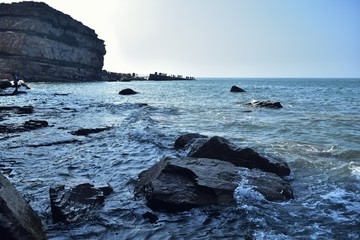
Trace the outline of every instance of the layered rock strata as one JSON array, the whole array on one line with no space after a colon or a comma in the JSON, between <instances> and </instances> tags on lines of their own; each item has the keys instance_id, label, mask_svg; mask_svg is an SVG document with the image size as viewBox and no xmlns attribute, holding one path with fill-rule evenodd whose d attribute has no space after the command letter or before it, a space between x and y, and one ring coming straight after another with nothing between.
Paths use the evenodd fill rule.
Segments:
<instances>
[{"instance_id":1,"label":"layered rock strata","mask_svg":"<svg viewBox=\"0 0 360 240\"><path fill-rule=\"evenodd\" d=\"M98 80L101 74L105 52L104 40L99 39L95 31L75 20L70 16L52 8L45 3L35 2L19 2L21 3L4 4L0 3L0 79L7 79L12 78L11 73L15 72L23 78L29 81L37 81Z\"/></svg>"}]
</instances>

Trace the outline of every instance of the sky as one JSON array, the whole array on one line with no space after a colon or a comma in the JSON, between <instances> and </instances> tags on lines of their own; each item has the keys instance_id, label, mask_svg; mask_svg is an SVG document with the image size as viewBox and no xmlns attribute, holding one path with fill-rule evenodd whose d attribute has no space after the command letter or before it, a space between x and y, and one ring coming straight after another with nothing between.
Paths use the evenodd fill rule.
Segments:
<instances>
[{"instance_id":1,"label":"sky","mask_svg":"<svg viewBox=\"0 0 360 240\"><path fill-rule=\"evenodd\" d=\"M157 71L199 77L351 77L360 78L360 0L101 0L43 0L50 6L71 16L94 30L105 43L107 52L104 58L104 69L115 72L147 74ZM10 3L15 1L0 0L0 2Z\"/></svg>"}]
</instances>

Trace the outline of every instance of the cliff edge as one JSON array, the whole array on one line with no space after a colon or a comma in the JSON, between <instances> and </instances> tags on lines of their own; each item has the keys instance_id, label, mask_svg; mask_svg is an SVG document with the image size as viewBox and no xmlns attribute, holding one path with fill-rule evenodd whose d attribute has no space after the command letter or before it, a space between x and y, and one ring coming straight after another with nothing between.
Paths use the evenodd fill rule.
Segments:
<instances>
[{"instance_id":1,"label":"cliff edge","mask_svg":"<svg viewBox=\"0 0 360 240\"><path fill-rule=\"evenodd\" d=\"M99 39L95 31L79 22L75 20L70 16L50 7L47 4L39 2L19 2L21 3L0 4L0 79L12 79L11 73L15 72L28 81L81 81L96 80L100 79L105 53L105 45L103 40Z\"/></svg>"}]
</instances>

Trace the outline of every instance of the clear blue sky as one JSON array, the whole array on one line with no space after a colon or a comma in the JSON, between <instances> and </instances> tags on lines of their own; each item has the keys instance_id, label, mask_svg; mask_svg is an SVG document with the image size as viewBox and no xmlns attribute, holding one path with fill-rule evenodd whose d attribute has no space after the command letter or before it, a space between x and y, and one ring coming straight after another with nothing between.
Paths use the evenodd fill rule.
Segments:
<instances>
[{"instance_id":1,"label":"clear blue sky","mask_svg":"<svg viewBox=\"0 0 360 240\"><path fill-rule=\"evenodd\" d=\"M200 77L360 77L360 0L102 0L45 0L49 5L68 14L95 30L99 37L105 41L107 51L104 69L117 72L132 72L147 74L154 71L190 75Z\"/></svg>"}]
</instances>

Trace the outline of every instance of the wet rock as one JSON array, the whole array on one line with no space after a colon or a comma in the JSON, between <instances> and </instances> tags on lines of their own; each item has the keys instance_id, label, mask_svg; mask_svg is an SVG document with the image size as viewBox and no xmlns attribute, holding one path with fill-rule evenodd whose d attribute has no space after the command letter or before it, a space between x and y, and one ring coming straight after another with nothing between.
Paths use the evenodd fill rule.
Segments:
<instances>
[{"instance_id":1,"label":"wet rock","mask_svg":"<svg viewBox=\"0 0 360 240\"><path fill-rule=\"evenodd\" d=\"M23 106L25 107L20 107L17 112L19 114L32 114L34 112L34 108L31 106Z\"/></svg>"},{"instance_id":2,"label":"wet rock","mask_svg":"<svg viewBox=\"0 0 360 240\"><path fill-rule=\"evenodd\" d=\"M132 95L137 94L139 93L129 88L127 88L122 90L118 93L121 95Z\"/></svg>"},{"instance_id":3,"label":"wet rock","mask_svg":"<svg viewBox=\"0 0 360 240\"><path fill-rule=\"evenodd\" d=\"M30 121L26 121L23 125L17 126L12 125L8 124L0 125L0 133L13 133L24 132L38 129L49 126L48 125L48 122L43 120L28 120Z\"/></svg>"},{"instance_id":4,"label":"wet rock","mask_svg":"<svg viewBox=\"0 0 360 240\"><path fill-rule=\"evenodd\" d=\"M80 141L76 139L71 139L69 140L65 140L52 142L37 144L26 145L29 147L34 147L34 148L47 146L62 145L67 144L71 144L80 143Z\"/></svg>"},{"instance_id":5,"label":"wet rock","mask_svg":"<svg viewBox=\"0 0 360 240\"><path fill-rule=\"evenodd\" d=\"M0 235L1 239L20 239L39 240L46 239L46 238L41 221L37 215L34 211L26 201L9 181L0 173Z\"/></svg>"},{"instance_id":6,"label":"wet rock","mask_svg":"<svg viewBox=\"0 0 360 240\"><path fill-rule=\"evenodd\" d=\"M254 101L250 102L244 104L246 105L256 107L262 107L273 108L277 109L279 108L283 108L283 107L280 102L264 101Z\"/></svg>"},{"instance_id":7,"label":"wet rock","mask_svg":"<svg viewBox=\"0 0 360 240\"><path fill-rule=\"evenodd\" d=\"M24 123L23 128L27 130L33 130L41 128L46 127L49 125L47 121L41 120L29 120Z\"/></svg>"},{"instance_id":8,"label":"wet rock","mask_svg":"<svg viewBox=\"0 0 360 240\"><path fill-rule=\"evenodd\" d=\"M247 92L245 90L239 87L234 85L234 86L231 87L230 92Z\"/></svg>"},{"instance_id":9,"label":"wet rock","mask_svg":"<svg viewBox=\"0 0 360 240\"><path fill-rule=\"evenodd\" d=\"M8 88L13 87L12 83L10 81L6 81L2 80L4 81L0 81L0 89L4 89Z\"/></svg>"},{"instance_id":10,"label":"wet rock","mask_svg":"<svg viewBox=\"0 0 360 240\"><path fill-rule=\"evenodd\" d=\"M169 212L184 211L197 207L212 205L227 205L235 203L234 192L241 182L249 182L253 184L254 190L264 195L265 198L271 201L280 201L287 200L292 198L292 191L289 184L276 175L271 173L264 172L257 170L251 170L233 165L232 163L214 159L194 158L181 158L175 159L165 158L148 169L140 173L135 189L135 196L145 196L148 206L155 211L160 211L164 210Z\"/></svg>"},{"instance_id":11,"label":"wet rock","mask_svg":"<svg viewBox=\"0 0 360 240\"><path fill-rule=\"evenodd\" d=\"M256 168L266 172L271 172L276 174L280 176L286 176L290 174L290 169L287 163L281 159L275 157L267 156L262 156L251 148L245 148L241 149L231 143L227 140L221 137L216 136L211 138L199 147L193 149L188 155L188 157L205 158L217 159L230 162L237 166L245 167L251 169Z\"/></svg>"},{"instance_id":12,"label":"wet rock","mask_svg":"<svg viewBox=\"0 0 360 240\"><path fill-rule=\"evenodd\" d=\"M195 141L195 140L200 138L203 139L209 138L207 136L196 133L186 133L188 134L184 134L177 138L174 144L174 147L177 149L183 149L188 145Z\"/></svg>"},{"instance_id":13,"label":"wet rock","mask_svg":"<svg viewBox=\"0 0 360 240\"><path fill-rule=\"evenodd\" d=\"M31 106L22 106L24 107L16 106L0 106L0 112L11 112L19 114L32 114L34 112L34 108Z\"/></svg>"},{"instance_id":14,"label":"wet rock","mask_svg":"<svg viewBox=\"0 0 360 240\"><path fill-rule=\"evenodd\" d=\"M143 214L142 215L144 219L148 219L150 223L156 223L158 221L158 217L153 213L151 212L147 212Z\"/></svg>"},{"instance_id":15,"label":"wet rock","mask_svg":"<svg viewBox=\"0 0 360 240\"><path fill-rule=\"evenodd\" d=\"M254 169L249 169L243 168L238 172L242 177L240 188L252 189L252 190L262 194L266 200L271 201L286 201L294 198L293 192L289 183L283 179L279 178L279 176L275 174Z\"/></svg>"},{"instance_id":16,"label":"wet rock","mask_svg":"<svg viewBox=\"0 0 360 240\"><path fill-rule=\"evenodd\" d=\"M72 135L83 136L88 136L86 135L97 133L108 130L111 128L109 127L104 127L106 128L102 128L86 129L84 128L71 132Z\"/></svg>"},{"instance_id":17,"label":"wet rock","mask_svg":"<svg viewBox=\"0 0 360 240\"><path fill-rule=\"evenodd\" d=\"M67 223L74 222L80 219L85 217L90 211L92 209L103 206L105 197L109 195L113 191L110 186L98 187L88 183L83 183L67 190L64 185L55 186L51 187L49 191L51 203L51 209L53 221L54 223L59 222Z\"/></svg>"}]
</instances>

